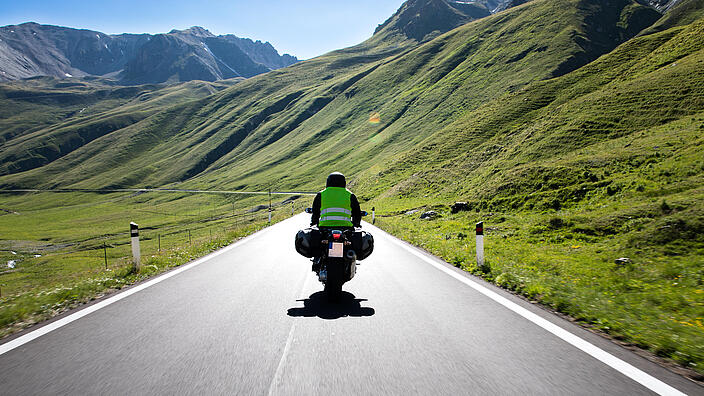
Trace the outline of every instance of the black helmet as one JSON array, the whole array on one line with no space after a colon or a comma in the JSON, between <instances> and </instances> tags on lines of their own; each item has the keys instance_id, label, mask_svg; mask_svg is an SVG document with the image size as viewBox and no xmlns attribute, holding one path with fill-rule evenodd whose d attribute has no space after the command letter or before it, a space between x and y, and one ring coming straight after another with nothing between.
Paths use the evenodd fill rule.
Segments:
<instances>
[{"instance_id":1,"label":"black helmet","mask_svg":"<svg viewBox=\"0 0 704 396\"><path fill-rule=\"evenodd\" d=\"M327 187L338 187L345 188L346 186L346 180L344 175L338 172L333 172L327 177L326 186Z\"/></svg>"}]
</instances>

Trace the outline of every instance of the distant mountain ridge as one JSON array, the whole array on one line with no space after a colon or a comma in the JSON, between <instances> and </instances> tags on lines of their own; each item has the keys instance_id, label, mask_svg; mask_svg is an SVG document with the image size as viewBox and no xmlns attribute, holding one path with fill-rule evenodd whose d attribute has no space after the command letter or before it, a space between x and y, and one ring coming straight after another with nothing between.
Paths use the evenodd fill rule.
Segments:
<instances>
[{"instance_id":1,"label":"distant mountain ridge","mask_svg":"<svg viewBox=\"0 0 704 396\"><path fill-rule=\"evenodd\" d=\"M213 81L236 77L250 77L296 63L298 59L288 54L280 55L271 44L230 35L216 36L204 28L194 27L184 30L176 30L163 34L129 34L109 35L96 31L30 23L0 27L0 82L37 76L72 77L99 76L112 78L123 84L176 82L195 80Z\"/></svg>"},{"instance_id":2,"label":"distant mountain ridge","mask_svg":"<svg viewBox=\"0 0 704 396\"><path fill-rule=\"evenodd\" d=\"M490 11L484 5L477 2L467 2L447 0L408 0L389 18L377 27L374 34L391 35L402 35L409 39L421 42L431 39L439 34L444 33L464 24L491 15Z\"/></svg>"}]
</instances>

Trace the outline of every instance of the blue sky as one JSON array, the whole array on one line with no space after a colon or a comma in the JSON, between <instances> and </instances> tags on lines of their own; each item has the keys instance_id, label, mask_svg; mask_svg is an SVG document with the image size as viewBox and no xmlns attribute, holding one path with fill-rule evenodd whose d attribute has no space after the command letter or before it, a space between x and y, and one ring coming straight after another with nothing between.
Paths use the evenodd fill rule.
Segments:
<instances>
[{"instance_id":1,"label":"blue sky","mask_svg":"<svg viewBox=\"0 0 704 396\"><path fill-rule=\"evenodd\" d=\"M393 14L404 0L279 0L257 1L233 0L192 0L188 1L112 0L79 1L73 0L55 1L51 0L0 0L0 26L30 22L96 30L109 34L120 33L161 33L193 26L201 26L216 34L230 34L271 42L280 53L289 53L305 60L332 50L354 45L371 36L375 27Z\"/></svg>"}]
</instances>

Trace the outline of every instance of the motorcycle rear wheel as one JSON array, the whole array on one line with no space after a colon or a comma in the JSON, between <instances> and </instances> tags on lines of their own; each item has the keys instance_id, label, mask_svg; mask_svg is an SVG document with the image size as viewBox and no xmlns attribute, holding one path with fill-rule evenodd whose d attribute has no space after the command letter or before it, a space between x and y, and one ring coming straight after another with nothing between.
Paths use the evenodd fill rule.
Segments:
<instances>
[{"instance_id":1,"label":"motorcycle rear wheel","mask_svg":"<svg viewBox=\"0 0 704 396\"><path fill-rule=\"evenodd\" d=\"M327 297L328 301L335 302L340 299L342 291L342 287L345 281L344 278L344 268L342 262L334 262L332 261L327 263L327 279L325 284L324 291Z\"/></svg>"},{"instance_id":2,"label":"motorcycle rear wheel","mask_svg":"<svg viewBox=\"0 0 704 396\"><path fill-rule=\"evenodd\" d=\"M334 281L329 279L325 284L324 291L329 302L336 302L340 300L341 295L342 291L342 283L339 281Z\"/></svg>"}]
</instances>

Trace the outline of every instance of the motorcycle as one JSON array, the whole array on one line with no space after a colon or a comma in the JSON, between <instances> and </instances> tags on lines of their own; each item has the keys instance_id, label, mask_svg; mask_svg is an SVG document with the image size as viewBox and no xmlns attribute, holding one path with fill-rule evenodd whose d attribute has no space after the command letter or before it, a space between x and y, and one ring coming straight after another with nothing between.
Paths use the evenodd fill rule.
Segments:
<instances>
[{"instance_id":1,"label":"motorcycle","mask_svg":"<svg viewBox=\"0 0 704 396\"><path fill-rule=\"evenodd\" d=\"M313 263L313 269L316 273L320 282L324 284L324 292L329 301L335 301L340 299L343 284L354 278L358 261L368 257L373 250L373 238L370 234L360 230L347 229L324 228L320 229L310 228L299 232L296 238L296 248L299 253L310 258ZM307 208L306 212L311 213L313 209ZM366 211L362 213L363 217L367 215Z\"/></svg>"}]
</instances>

